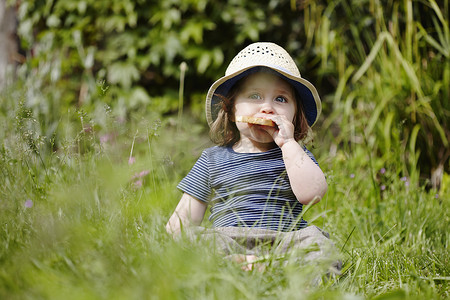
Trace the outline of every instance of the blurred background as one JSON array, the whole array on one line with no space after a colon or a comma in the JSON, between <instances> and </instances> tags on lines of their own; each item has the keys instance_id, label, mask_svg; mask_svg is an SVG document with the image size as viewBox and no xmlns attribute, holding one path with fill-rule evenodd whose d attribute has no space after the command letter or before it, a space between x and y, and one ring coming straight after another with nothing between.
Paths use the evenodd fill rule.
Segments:
<instances>
[{"instance_id":1,"label":"blurred background","mask_svg":"<svg viewBox=\"0 0 450 300\"><path fill-rule=\"evenodd\" d=\"M405 176L430 188L439 188L449 172L450 105L449 96L450 58L449 9L447 0L394 1L390 0L342 0L338 1L278 0L265 1L243 0L218 1L214 0L112 0L108 1L82 0L0 0L0 80L3 91L10 94L14 90L24 108L35 117L38 134L53 141L47 145L54 151L61 147L68 124L79 119L81 113L90 118L83 124L105 138L106 112L121 124L145 118L149 121L183 127L182 120L188 120L186 126L195 126L194 134L207 136L207 127L204 116L204 99L209 86L223 74L229 62L240 49L255 41L272 41L282 46L292 55L304 77L316 85L323 102L323 110L320 120L314 128L316 136L313 146L315 155L328 159L355 160L360 166L395 169L400 177Z\"/></svg>"},{"instance_id":2,"label":"blurred background","mask_svg":"<svg viewBox=\"0 0 450 300\"><path fill-rule=\"evenodd\" d=\"M450 41L448 0L268 0L0 0L0 299L396 299L449 299L449 258L450 148ZM176 242L163 229L182 194L175 187L191 168L204 148L211 146L204 111L205 96L210 85L223 74L231 59L244 47L255 41L274 41L292 54L303 76L317 87L324 109L314 128L314 138L308 145L327 177L328 191L319 204L305 210L305 220L327 231L342 254L343 274L308 288L308 282L323 271L319 265L270 267L264 272L244 272L202 243ZM283 259L269 256L268 261ZM210 226L206 218L202 225Z\"/></svg>"}]
</instances>

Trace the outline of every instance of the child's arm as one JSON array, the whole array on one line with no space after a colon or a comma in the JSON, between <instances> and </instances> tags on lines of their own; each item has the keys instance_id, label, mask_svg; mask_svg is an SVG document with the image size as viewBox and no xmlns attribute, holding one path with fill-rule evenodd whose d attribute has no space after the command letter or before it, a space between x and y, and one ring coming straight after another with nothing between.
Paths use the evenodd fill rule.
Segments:
<instances>
[{"instance_id":1,"label":"child's arm","mask_svg":"<svg viewBox=\"0 0 450 300\"><path fill-rule=\"evenodd\" d=\"M319 166L310 158L299 144L294 140L294 125L284 116L281 115L270 118L277 124L278 129L271 127L266 127L266 131L270 133L274 139L275 143L281 148L291 187L296 197L299 202L306 205L312 202L315 203L319 202L326 192L327 186L325 176Z\"/></svg>"},{"instance_id":2,"label":"child's arm","mask_svg":"<svg viewBox=\"0 0 450 300\"><path fill-rule=\"evenodd\" d=\"M299 144L293 139L283 144L282 148L283 157L291 186L291 187L299 202L306 205L312 202L315 203L319 202L326 192L327 186L325 176L319 166L310 158Z\"/></svg>"},{"instance_id":3,"label":"child's arm","mask_svg":"<svg viewBox=\"0 0 450 300\"><path fill-rule=\"evenodd\" d=\"M174 236L178 235L183 227L187 227L192 225L196 226L200 225L202 221L207 207L206 203L203 202L193 197L186 193L184 193L176 208L174 212L170 218L166 226L166 231Z\"/></svg>"}]
</instances>

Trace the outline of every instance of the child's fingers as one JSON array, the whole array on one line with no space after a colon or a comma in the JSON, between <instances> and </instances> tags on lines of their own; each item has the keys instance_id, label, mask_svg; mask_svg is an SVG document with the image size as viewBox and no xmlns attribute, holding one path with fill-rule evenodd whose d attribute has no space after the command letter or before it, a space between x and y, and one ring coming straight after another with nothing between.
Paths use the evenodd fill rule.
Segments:
<instances>
[{"instance_id":1,"label":"child's fingers","mask_svg":"<svg viewBox=\"0 0 450 300\"><path fill-rule=\"evenodd\" d=\"M294 125L283 115L279 115L275 116L271 116L270 119L278 126L276 127L271 127L265 128L266 131L270 134L271 134L275 141L277 141L274 139L280 138L284 140L285 140L293 138L294 134Z\"/></svg>"}]
</instances>

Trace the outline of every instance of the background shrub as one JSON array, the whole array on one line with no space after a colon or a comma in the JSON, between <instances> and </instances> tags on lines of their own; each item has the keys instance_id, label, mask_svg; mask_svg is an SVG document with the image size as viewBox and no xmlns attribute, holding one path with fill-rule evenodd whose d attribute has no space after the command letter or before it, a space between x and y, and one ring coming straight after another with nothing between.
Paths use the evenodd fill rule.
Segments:
<instances>
[{"instance_id":1,"label":"background shrub","mask_svg":"<svg viewBox=\"0 0 450 300\"><path fill-rule=\"evenodd\" d=\"M448 26L448 1L343 1L269 1L264 5L257 1L230 1L180 0L160 1L112 0L106 4L95 0L35 1L16 1L22 50L26 53L26 61L20 68L20 75L26 81L27 95L24 104L41 117L42 134L56 137L55 142L59 144L58 124L61 114L71 109L81 109L88 113L103 111L106 106L122 120L128 120L133 112L147 111L159 116L175 114L182 104L204 124L203 109L204 96L211 83L222 75L231 58L250 42L264 40L276 42L286 48L293 56L305 77L317 85L324 103L322 120L316 128L321 140L320 153L333 156L340 150L348 152L363 143L371 156L382 158L380 164L401 164L405 166L399 173L413 176L416 169L431 186L438 187L444 172L449 170L449 64L450 40ZM97 97L99 89L108 89L104 97ZM184 88L180 97L180 79L183 75ZM94 114L95 124L100 127L104 125ZM186 63L187 69L181 76L181 63Z\"/></svg>"}]
</instances>

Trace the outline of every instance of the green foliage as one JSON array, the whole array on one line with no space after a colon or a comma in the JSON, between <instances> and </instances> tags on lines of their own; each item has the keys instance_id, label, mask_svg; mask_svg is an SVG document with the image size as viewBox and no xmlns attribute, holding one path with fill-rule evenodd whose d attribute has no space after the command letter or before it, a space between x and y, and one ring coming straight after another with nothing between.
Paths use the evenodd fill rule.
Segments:
<instances>
[{"instance_id":1,"label":"green foliage","mask_svg":"<svg viewBox=\"0 0 450 300\"><path fill-rule=\"evenodd\" d=\"M19 32L28 60L20 67L19 74L26 79L27 93L23 102L35 115L42 116L42 135L55 136L55 144L60 145L59 135L54 135L62 114L76 107L90 113L99 112L107 105L115 115L126 121L133 112L147 110L162 117L176 112L180 105L189 106L202 120L203 98L211 83L223 74L227 64L236 53L251 41L270 40L284 46L293 56L305 77L316 84L322 96L324 107L322 119L316 129L319 135L327 135L321 152L326 155L338 148L348 153L361 144L370 149L370 155L382 157L385 164L405 164L402 174L429 181L431 186L439 186L443 172L449 172L449 85L450 78L448 1L349 1L270 1L264 5L257 1L207 1L203 0L139 1L111 1L106 5L98 0L25 1L18 6ZM184 62L188 65L181 102L178 94L181 73L180 66ZM97 97L99 83L111 88L101 97ZM96 126L101 126L96 113L91 116ZM391 152L392 145L402 145L401 151Z\"/></svg>"},{"instance_id":2,"label":"green foliage","mask_svg":"<svg viewBox=\"0 0 450 300\"><path fill-rule=\"evenodd\" d=\"M202 106L193 101L202 98L195 96L200 93L204 95L209 85L225 68L224 57L238 51L240 45L230 46L230 40L239 32L239 44L259 37L259 28L255 28L247 21L257 19L261 27L265 22L264 10L254 3L249 3L249 7L241 7L236 3L228 5L219 1L212 2L193 0L189 1L114 1L106 4L96 1L22 1L18 4L19 30L23 48L27 53L27 61L19 68L19 75L26 81L27 91L25 105L31 109L35 115L41 115L47 124L41 123L46 136L54 135L62 114L77 108L90 113L99 112L107 105L115 115L127 121L132 112L146 110L161 116L172 113L179 108L177 93L180 82L180 63L187 62L186 86L181 103L198 110ZM99 82L110 89L99 98L97 93ZM98 113L91 115L96 126L101 126ZM55 144L60 145L60 137L55 134ZM272 4L272 11L279 6ZM196 111L196 116L204 115Z\"/></svg>"},{"instance_id":3,"label":"green foliage","mask_svg":"<svg viewBox=\"0 0 450 300\"><path fill-rule=\"evenodd\" d=\"M311 285L311 278L321 270L320 266L268 266L264 272L243 272L238 265L211 251L211 246L205 242L175 241L165 232L164 227L181 194L175 187L204 148L209 145L202 126L186 116L178 121L190 126L180 126L172 119L158 119L158 115L133 113L131 120L124 124L112 118L109 111L96 112L105 119L104 126L85 127L91 119L89 112L71 111L61 119L74 120L60 123L66 130L59 132L65 146L52 149L52 140L39 134L40 126L29 109L24 106L20 89L14 89L0 96L0 123L5 130L1 132L0 171L0 299L295 299L445 299L449 297L448 224L450 220L448 190L428 191L411 183L409 178L400 178L395 167L375 171L375 180L365 166L366 148L356 148L351 162L343 155L330 160L325 157L320 162L327 174L329 190L325 198L307 211L305 218L329 232L341 252L344 265L343 274L317 285ZM374 158L372 164L376 165L380 159Z\"/></svg>"},{"instance_id":4,"label":"green foliage","mask_svg":"<svg viewBox=\"0 0 450 300\"><path fill-rule=\"evenodd\" d=\"M423 181L434 187L439 186L443 171L449 172L450 167L449 162L450 152L449 148L450 78L450 42L448 11L448 0L439 6L434 0L420 2L410 1L399 2L387 1L360 1L368 5L352 5L352 1L336 1L327 6L311 5L312 24L318 24L313 38L319 47L320 67L319 71L323 76L332 77L336 84L335 92L331 93L324 102L324 121L320 134L328 135L331 149L342 148L346 152L351 152L362 144L367 150L368 157L381 157L384 165L404 165L402 172L404 176L410 176L418 180L421 172Z\"/></svg>"},{"instance_id":5,"label":"green foliage","mask_svg":"<svg viewBox=\"0 0 450 300\"><path fill-rule=\"evenodd\" d=\"M27 61L19 66L17 83L0 95L0 193L0 298L11 299L125 299L159 298L164 299L254 299L445 299L450 298L449 281L448 240L450 175L449 168L449 56L448 1L376 1L372 0L310 1L240 1L172 0L166 1L112 0L107 3L90 0L40 1L22 0L18 6L19 32ZM204 95L212 82L222 75L230 59L248 42L268 39L284 46L295 58L304 77L317 85L323 100L323 114L315 129L319 138L313 150L327 176L329 188L326 198L306 212L306 219L328 231L342 252L344 265L342 275L316 286L309 285L314 268L270 267L264 273L240 271L239 266L209 251L208 245L172 241L164 231L164 225L180 197L176 185L192 166L202 149L209 146L203 112ZM188 66L181 89L183 62Z\"/></svg>"}]
</instances>

